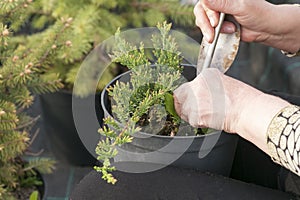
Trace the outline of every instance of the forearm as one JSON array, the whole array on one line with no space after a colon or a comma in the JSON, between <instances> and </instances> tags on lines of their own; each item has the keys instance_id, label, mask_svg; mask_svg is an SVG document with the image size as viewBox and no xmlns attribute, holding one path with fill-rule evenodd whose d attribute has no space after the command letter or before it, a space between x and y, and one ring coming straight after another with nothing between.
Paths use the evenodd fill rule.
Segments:
<instances>
[{"instance_id":1,"label":"forearm","mask_svg":"<svg viewBox=\"0 0 300 200\"><path fill-rule=\"evenodd\" d=\"M294 105L290 105L276 97L270 97L261 96L265 99L263 101L267 100L274 101L268 105L264 104L259 105L259 102L254 102L258 105L256 107L251 106L249 107L253 109L252 112L257 112L257 116L249 114L250 117L247 119L249 122L248 126L243 127L239 132L240 135L249 141L256 145L271 157L273 161L288 169L296 174L300 177L300 108ZM261 110L266 111L261 113Z\"/></svg>"},{"instance_id":2,"label":"forearm","mask_svg":"<svg viewBox=\"0 0 300 200\"><path fill-rule=\"evenodd\" d=\"M291 162L295 162L299 168L300 132L300 110L296 108L297 112L288 115L284 109L289 108L296 109L290 103L278 97L266 94L244 83L223 74L218 69L210 68L205 70L192 81L182 85L174 91L174 105L177 112L181 118L195 127L208 127L219 130L223 130L229 133L236 133L254 144L271 157L276 162L284 166L288 166L285 163L288 158ZM289 146L289 157L283 155L282 150L278 149L279 144L281 149ZM281 113L285 111L284 117L289 118L286 123L281 123ZM290 122L295 128L291 130ZM293 170L296 167L287 167L293 171ZM213 86L218 86L218 90ZM295 160L291 160L294 155ZM300 168L299 173L295 172L300 175Z\"/></svg>"},{"instance_id":3,"label":"forearm","mask_svg":"<svg viewBox=\"0 0 300 200\"><path fill-rule=\"evenodd\" d=\"M277 113L282 109L290 105L289 103L277 97L270 95L262 93L262 94L258 96L254 99L247 105L239 119L237 127L237 133L242 137L254 144L270 156L269 150L267 146L267 138L266 134L269 126L272 120Z\"/></svg>"},{"instance_id":4,"label":"forearm","mask_svg":"<svg viewBox=\"0 0 300 200\"><path fill-rule=\"evenodd\" d=\"M267 45L289 52L294 53L300 50L300 45L300 6L295 4L272 5L271 3L270 8L271 6L270 12L266 13L265 23L269 23L269 28L266 30L271 33L268 37L264 38L261 42Z\"/></svg>"}]
</instances>

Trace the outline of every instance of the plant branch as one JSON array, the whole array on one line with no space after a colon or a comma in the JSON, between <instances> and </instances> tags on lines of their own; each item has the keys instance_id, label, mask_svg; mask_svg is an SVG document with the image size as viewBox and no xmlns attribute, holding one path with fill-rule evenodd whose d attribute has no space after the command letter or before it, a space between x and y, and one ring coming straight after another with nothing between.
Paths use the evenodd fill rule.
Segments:
<instances>
[{"instance_id":1,"label":"plant branch","mask_svg":"<svg viewBox=\"0 0 300 200\"><path fill-rule=\"evenodd\" d=\"M38 121L39 118L40 120L40 115L27 122L16 127L15 130L19 130L25 128L34 123Z\"/></svg>"},{"instance_id":2,"label":"plant branch","mask_svg":"<svg viewBox=\"0 0 300 200\"><path fill-rule=\"evenodd\" d=\"M39 134L40 128L38 128L34 133L29 143L29 146L33 145L32 144L35 140L38 134Z\"/></svg>"}]
</instances>

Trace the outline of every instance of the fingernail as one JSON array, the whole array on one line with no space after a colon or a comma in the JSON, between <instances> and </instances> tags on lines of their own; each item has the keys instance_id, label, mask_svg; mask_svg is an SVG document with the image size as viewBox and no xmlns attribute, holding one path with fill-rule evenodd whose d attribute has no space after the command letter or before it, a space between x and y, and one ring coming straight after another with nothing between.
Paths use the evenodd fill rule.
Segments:
<instances>
[{"instance_id":1,"label":"fingernail","mask_svg":"<svg viewBox=\"0 0 300 200\"><path fill-rule=\"evenodd\" d=\"M235 32L235 28L232 26L224 26L224 32L229 33L234 33Z\"/></svg>"}]
</instances>

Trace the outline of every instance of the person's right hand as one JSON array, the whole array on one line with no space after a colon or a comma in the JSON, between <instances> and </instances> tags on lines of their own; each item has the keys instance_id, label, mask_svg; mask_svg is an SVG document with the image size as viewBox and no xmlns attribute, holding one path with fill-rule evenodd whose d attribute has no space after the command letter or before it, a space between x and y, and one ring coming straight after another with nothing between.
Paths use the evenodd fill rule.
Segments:
<instances>
[{"instance_id":1,"label":"person's right hand","mask_svg":"<svg viewBox=\"0 0 300 200\"><path fill-rule=\"evenodd\" d=\"M241 26L241 40L248 42L258 42L290 52L298 52L300 45L298 44L300 31L299 25L300 13L300 8L293 5L274 5L264 0L200 0L196 5L194 9L194 13L196 17L196 24L201 30L205 39L209 42L213 42L214 33L214 29L217 25L219 20L219 13L221 12L232 15ZM232 22L225 21L220 32L227 33L231 33L235 32L235 26Z\"/></svg>"}]
</instances>

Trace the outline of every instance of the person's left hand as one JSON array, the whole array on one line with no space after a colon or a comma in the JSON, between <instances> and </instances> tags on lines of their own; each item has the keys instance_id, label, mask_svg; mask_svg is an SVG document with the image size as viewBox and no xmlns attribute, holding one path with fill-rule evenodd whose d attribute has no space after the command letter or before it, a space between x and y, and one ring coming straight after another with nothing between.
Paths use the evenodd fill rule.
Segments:
<instances>
[{"instance_id":1,"label":"person's left hand","mask_svg":"<svg viewBox=\"0 0 300 200\"><path fill-rule=\"evenodd\" d=\"M209 68L204 70L192 81L182 85L174 91L174 102L175 108L179 116L184 120L188 122L195 127L208 127L220 130L224 130L230 133L236 133L239 131L243 131L249 124L249 119L254 118L261 112L272 112L263 109L269 107L267 106L272 104L270 101L274 100L275 97L266 94L240 81L225 75L215 68Z\"/></svg>"},{"instance_id":2,"label":"person's left hand","mask_svg":"<svg viewBox=\"0 0 300 200\"><path fill-rule=\"evenodd\" d=\"M266 152L267 152L265 137L269 124L278 111L291 104L277 97L266 94L240 81L223 74L217 68L209 68L204 70L192 81L182 85L174 91L174 103L176 111L181 118L195 127L207 127L219 130L223 130L229 133L237 133L242 137L252 142Z\"/></svg>"},{"instance_id":3,"label":"person's left hand","mask_svg":"<svg viewBox=\"0 0 300 200\"><path fill-rule=\"evenodd\" d=\"M184 84L175 90L174 93L175 108L181 118L195 127L208 127L220 130L224 130L228 132L235 133L237 128L236 127L237 121L245 104L247 104L247 100L259 95L263 93L239 81L225 75L215 68L210 68L203 71L192 81Z\"/></svg>"}]
</instances>

